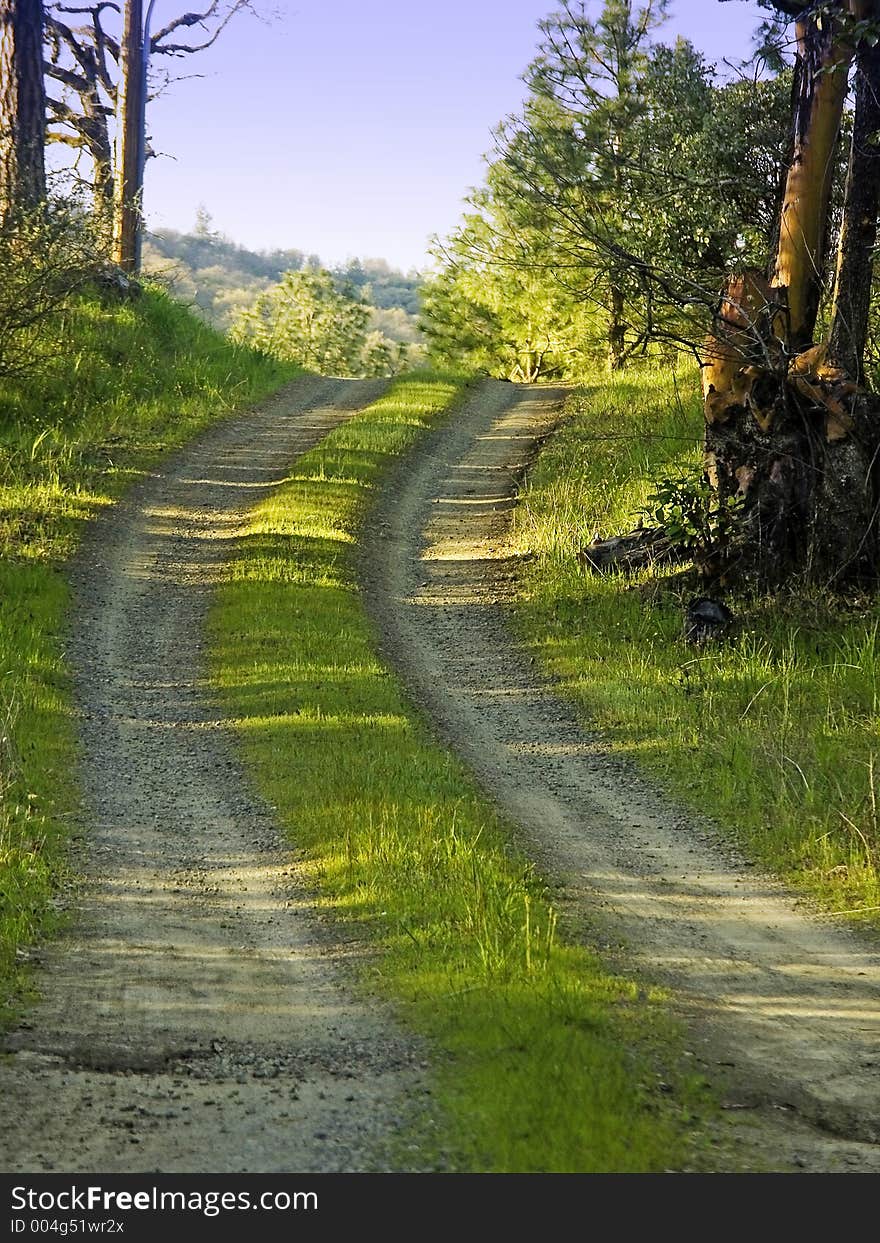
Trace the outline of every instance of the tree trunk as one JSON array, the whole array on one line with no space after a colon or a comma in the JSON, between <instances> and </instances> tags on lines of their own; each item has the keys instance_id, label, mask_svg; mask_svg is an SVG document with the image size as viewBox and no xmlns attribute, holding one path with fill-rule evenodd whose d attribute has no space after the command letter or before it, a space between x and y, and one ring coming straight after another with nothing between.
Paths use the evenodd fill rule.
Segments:
<instances>
[{"instance_id":1,"label":"tree trunk","mask_svg":"<svg viewBox=\"0 0 880 1243\"><path fill-rule=\"evenodd\" d=\"M95 74L89 93L81 95L82 117L76 127L83 138L92 162L93 207L99 235L109 250L112 244L114 201L114 179L113 150L110 135L107 112L101 97L98 81Z\"/></svg>"},{"instance_id":2,"label":"tree trunk","mask_svg":"<svg viewBox=\"0 0 880 1243\"><path fill-rule=\"evenodd\" d=\"M623 319L624 309L624 294L617 286L612 286L610 293L608 341L608 369L612 372L621 370L624 364L625 354L625 343L626 325Z\"/></svg>"},{"instance_id":3,"label":"tree trunk","mask_svg":"<svg viewBox=\"0 0 880 1243\"><path fill-rule=\"evenodd\" d=\"M738 577L767 588L779 584L798 560L798 542L808 525L811 450L802 445L803 421L789 401L785 383L785 357L777 336L779 319L785 317L785 296L772 289L761 274L753 271L728 280L716 320L714 335L707 344L708 359L703 371L706 427L705 460L707 476L722 500L734 496L745 498L738 543L718 570L723 578Z\"/></svg>"},{"instance_id":4,"label":"tree trunk","mask_svg":"<svg viewBox=\"0 0 880 1243\"><path fill-rule=\"evenodd\" d=\"M831 343L812 346L822 283L828 208L835 164L835 146L846 89L846 67L853 56L828 12L817 10L797 21L799 55L794 96L794 145L781 214L773 276L769 284L756 272L729 279L709 342L704 370L706 472L722 497L742 497L742 517L723 572L761 590L773 589L795 575L827 585L878 578L876 461L880 452L880 416L877 399L859 388L871 278L880 176L871 139L880 124L876 87L879 59L872 49L861 51L860 110L847 185ZM841 0L837 7L857 19L877 13L877 0Z\"/></svg>"},{"instance_id":5,"label":"tree trunk","mask_svg":"<svg viewBox=\"0 0 880 1243\"><path fill-rule=\"evenodd\" d=\"M880 148L876 145L880 131L880 44L859 49L856 67L856 102L844 210L838 249L838 259L829 343L829 355L853 380L861 382L870 308L874 249L877 238L877 219L880 202Z\"/></svg>"},{"instance_id":6,"label":"tree trunk","mask_svg":"<svg viewBox=\"0 0 880 1243\"><path fill-rule=\"evenodd\" d=\"M841 40L838 24L827 15L820 23L813 15L796 22L797 48L793 94L793 149L780 219L773 286L788 290L788 344L791 354L805 349L812 341L823 284L823 269L828 210L835 169L835 153L847 88L847 71L853 48Z\"/></svg>"},{"instance_id":7,"label":"tree trunk","mask_svg":"<svg viewBox=\"0 0 880 1243\"><path fill-rule=\"evenodd\" d=\"M46 111L43 75L43 9L41 0L0 0L0 222L4 222L14 213L32 210L45 199L46 190L44 157L46 124Z\"/></svg>"},{"instance_id":8,"label":"tree trunk","mask_svg":"<svg viewBox=\"0 0 880 1243\"><path fill-rule=\"evenodd\" d=\"M142 0L126 0L117 104L117 150L114 210L114 259L126 272L135 273L139 270L140 245L142 226L142 150L145 139L144 131L143 16Z\"/></svg>"},{"instance_id":9,"label":"tree trunk","mask_svg":"<svg viewBox=\"0 0 880 1243\"><path fill-rule=\"evenodd\" d=\"M880 45L870 46L866 41L858 49L856 63L856 105L840 236L828 350L829 361L852 386L862 385L864 353L867 339L880 194L880 151L876 145L880 129ZM848 406L851 423L847 433L829 442L817 505L817 520L821 523L822 539L813 540L827 554L823 572L833 579L880 570L880 542L877 523L880 494L880 403L876 396L857 390ZM854 0L849 7L856 18L880 18L880 0Z\"/></svg>"},{"instance_id":10,"label":"tree trunk","mask_svg":"<svg viewBox=\"0 0 880 1243\"><path fill-rule=\"evenodd\" d=\"M87 151L92 163L92 194L94 222L102 250L112 253L114 221L114 181L113 152L107 119L96 91L93 96L82 96L83 114L70 122L76 130L79 142Z\"/></svg>"},{"instance_id":11,"label":"tree trunk","mask_svg":"<svg viewBox=\"0 0 880 1243\"><path fill-rule=\"evenodd\" d=\"M99 235L102 240L102 247L109 247L112 241L113 225L114 183L113 154L105 116L96 116L93 120L89 118L87 123L89 127L88 148L93 164L93 204Z\"/></svg>"}]
</instances>

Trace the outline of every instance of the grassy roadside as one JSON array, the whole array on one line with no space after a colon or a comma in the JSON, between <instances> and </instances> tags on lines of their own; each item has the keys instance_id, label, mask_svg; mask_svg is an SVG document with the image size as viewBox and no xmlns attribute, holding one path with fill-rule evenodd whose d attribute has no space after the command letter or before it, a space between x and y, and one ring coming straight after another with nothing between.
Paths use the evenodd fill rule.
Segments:
<instances>
[{"instance_id":1,"label":"grassy roadside","mask_svg":"<svg viewBox=\"0 0 880 1243\"><path fill-rule=\"evenodd\" d=\"M52 930L65 881L65 849L73 825L77 796L72 774L77 748L61 640L69 597L62 567L77 545L84 523L112 501L165 451L179 445L222 414L254 402L294 373L243 348L235 348L165 295L148 288L137 301L104 303L95 297L82 297L52 329L59 334L55 367L25 378L0 380L0 771L0 1020L15 1006L26 981L28 947Z\"/></svg>"},{"instance_id":2,"label":"grassy roadside","mask_svg":"<svg viewBox=\"0 0 880 1243\"><path fill-rule=\"evenodd\" d=\"M598 531L609 535L630 528L650 489L650 481L698 458L702 416L695 375L677 381L669 371L602 379L571 403L569 419L537 463L518 507L516 539L521 550L537 553L524 567L520 619L528 643L590 721L657 775L681 798L728 827L754 859L807 890L829 910L880 930L880 864L878 697L880 608L874 600L843 606L819 595L733 602L739 629L732 641L699 652L682 641L682 599L649 572L627 579L591 574L578 563L575 552Z\"/></svg>"},{"instance_id":3,"label":"grassy roadside","mask_svg":"<svg viewBox=\"0 0 880 1243\"><path fill-rule=\"evenodd\" d=\"M439 1046L442 1133L429 1157L454 1168L484 1171L646 1171L680 1167L695 1156L691 1131L705 1105L700 1087L678 1072L678 1046L660 998L642 994L631 982L609 976L586 950L562 943L545 888L456 761L431 740L375 652L374 638L358 597L353 551L363 514L382 475L428 423L457 401L463 382L452 377L420 373L399 379L385 397L332 434L297 463L291 478L255 510L209 620L215 682L228 711L236 721L246 761L300 850L325 906L338 918L353 921L377 946L368 982L396 1003L406 1019Z\"/></svg>"}]
</instances>

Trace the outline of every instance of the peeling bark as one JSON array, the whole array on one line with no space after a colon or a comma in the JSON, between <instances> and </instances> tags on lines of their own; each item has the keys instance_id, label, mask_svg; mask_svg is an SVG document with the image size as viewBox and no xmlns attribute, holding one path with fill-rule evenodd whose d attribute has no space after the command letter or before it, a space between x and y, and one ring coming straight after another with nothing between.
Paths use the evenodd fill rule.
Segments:
<instances>
[{"instance_id":1,"label":"peeling bark","mask_svg":"<svg viewBox=\"0 0 880 1243\"><path fill-rule=\"evenodd\" d=\"M838 24L829 14L820 22L815 15L796 21L797 53L793 94L793 152L783 200L772 286L787 291L788 319L786 335L790 352L797 353L812 342L822 288L827 218L835 164L834 157L847 90L847 74L853 48L841 39Z\"/></svg>"},{"instance_id":2,"label":"peeling bark","mask_svg":"<svg viewBox=\"0 0 880 1243\"><path fill-rule=\"evenodd\" d=\"M706 472L721 497L744 497L743 513L737 537L727 551L722 576L738 578L761 589L774 589L793 575L802 575L825 585L874 581L878 573L877 504L877 460L880 449L880 403L828 359L828 347L823 343L801 353L783 368L739 366L723 391L706 393Z\"/></svg>"}]
</instances>

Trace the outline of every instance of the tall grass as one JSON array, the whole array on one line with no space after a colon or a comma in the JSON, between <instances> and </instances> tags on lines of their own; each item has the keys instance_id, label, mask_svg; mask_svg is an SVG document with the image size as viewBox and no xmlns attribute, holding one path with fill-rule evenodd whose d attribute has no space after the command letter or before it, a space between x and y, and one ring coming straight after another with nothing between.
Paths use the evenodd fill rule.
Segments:
<instances>
[{"instance_id":1,"label":"tall grass","mask_svg":"<svg viewBox=\"0 0 880 1243\"><path fill-rule=\"evenodd\" d=\"M440 1096L446 1121L445 1132L399 1160L473 1170L659 1170L688 1161L692 1110L702 1108L698 1089L677 1070L677 1045L662 1003L625 979L611 976L589 952L564 941L545 885L457 762L431 739L376 651L376 640L359 601L353 555L363 514L382 475L428 423L455 401L462 385L448 376L414 373L299 461L284 486L255 509L217 600L210 626L216 683L239 730L244 756L301 853L329 911L356 924L381 953L371 958L368 980L440 1047ZM660 1077L676 1090L659 1091Z\"/></svg>"},{"instance_id":2,"label":"tall grass","mask_svg":"<svg viewBox=\"0 0 880 1243\"><path fill-rule=\"evenodd\" d=\"M0 855L0 1018L15 1003L25 980L19 969L32 943L50 931L70 878L65 875L65 848L76 822L77 793L71 776L77 749L68 675L63 658L63 635L69 598L62 567L77 545L85 523L167 452L213 420L268 393L293 372L241 348L235 348L160 292L148 288L136 302L105 301L96 295L78 297L40 327L53 338L42 354L51 360L14 378L0 379Z\"/></svg>"},{"instance_id":3,"label":"tall grass","mask_svg":"<svg viewBox=\"0 0 880 1243\"><path fill-rule=\"evenodd\" d=\"M880 929L878 790L880 779L878 603L870 598L843 603L817 594L731 601L739 618L732 639L697 651L682 640L683 603L694 591L664 584L662 571L627 577L593 574L580 564L575 553L597 533L612 534L632 527L654 479L698 460L702 418L695 377L650 371L615 381L604 378L572 401L565 427L540 457L516 515L519 548L538 554L524 565L519 616L527 640L592 721L685 799L723 824L755 860L804 887L828 909Z\"/></svg>"}]
</instances>

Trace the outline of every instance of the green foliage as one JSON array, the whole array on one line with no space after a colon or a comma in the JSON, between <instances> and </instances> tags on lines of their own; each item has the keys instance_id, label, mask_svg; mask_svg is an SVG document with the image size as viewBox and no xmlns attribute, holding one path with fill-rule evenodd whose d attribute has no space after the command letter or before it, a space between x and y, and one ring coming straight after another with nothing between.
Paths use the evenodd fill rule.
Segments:
<instances>
[{"instance_id":1,"label":"green foliage","mask_svg":"<svg viewBox=\"0 0 880 1243\"><path fill-rule=\"evenodd\" d=\"M665 476L651 482L653 488L639 514L663 528L671 541L686 548L699 560L720 552L727 548L735 535L743 504L743 497L738 495L723 496L711 486L704 472L680 473Z\"/></svg>"},{"instance_id":2,"label":"green foliage","mask_svg":"<svg viewBox=\"0 0 880 1243\"><path fill-rule=\"evenodd\" d=\"M570 375L591 334L591 313L569 293L547 264L539 262L538 239L518 227L489 196L480 196L481 214L469 214L456 234L436 253L444 265L423 285L421 326L434 361L524 383ZM520 261L524 252L532 255L533 266L524 266Z\"/></svg>"},{"instance_id":3,"label":"green foliage","mask_svg":"<svg viewBox=\"0 0 880 1243\"><path fill-rule=\"evenodd\" d=\"M702 1102L685 1076L677 1073L678 1047L659 997L644 998L635 983L610 975L591 953L560 936L547 889L456 760L432 739L375 650L375 635L360 603L354 553L364 512L383 474L463 389L460 378L416 372L396 382L384 398L338 429L298 462L290 480L251 513L248 532L220 588L211 623L214 675L260 787L280 815L330 913L350 922L382 952L367 957L367 985L391 996L399 1013L438 1046L442 1132L420 1137L420 1161L435 1155L446 1168L482 1171L658 1171L686 1161L686 1128ZM674 1092L656 1093L657 1056L663 1059L663 1080L674 1075Z\"/></svg>"},{"instance_id":4,"label":"green foliage","mask_svg":"<svg viewBox=\"0 0 880 1243\"><path fill-rule=\"evenodd\" d=\"M621 578L586 572L576 554L595 530L626 530L646 505L656 479L698 469L703 418L696 378L678 382L672 373L651 370L604 382L571 402L570 417L539 460L517 512L519 546L535 555L525 562L519 618L532 649L580 707L591 728L601 728L614 744L656 773L685 802L716 819L755 859L803 886L829 908L880 928L880 818L878 814L880 699L880 609L875 599L843 605L820 595L733 600L737 633L696 658L682 638L683 590L654 570Z\"/></svg>"},{"instance_id":5,"label":"green foliage","mask_svg":"<svg viewBox=\"0 0 880 1243\"><path fill-rule=\"evenodd\" d=\"M471 198L472 212L437 253L441 270L425 292L424 325L434 356L471 361L495 374L515 371L520 354L528 362L538 347L549 362L548 374L578 378L603 352L614 369L658 343L696 342L704 336L724 273L740 264L766 265L788 126L789 87L785 77L717 85L712 69L685 39L669 47L652 42L652 30L665 15L666 4L637 8L620 0L607 0L594 18L585 5L570 3L541 23L542 42L524 77L529 91L521 114L500 125L485 187ZM493 356L492 335L503 340Z\"/></svg>"},{"instance_id":6,"label":"green foliage","mask_svg":"<svg viewBox=\"0 0 880 1243\"><path fill-rule=\"evenodd\" d=\"M252 308L239 314L230 333L233 341L244 342L268 355L326 375L380 376L393 374L407 366L407 348L385 340L378 332L368 333L370 308L349 290L339 291L329 270L311 270L286 272L280 282L257 298Z\"/></svg>"},{"instance_id":7,"label":"green foliage","mask_svg":"<svg viewBox=\"0 0 880 1243\"><path fill-rule=\"evenodd\" d=\"M0 690L0 1017L15 1000L28 947L55 926L61 891L66 887L66 851L78 798L73 776L77 749L69 675L62 657L68 598L61 566L77 545L84 525L154 464L159 454L180 444L213 421L275 389L296 370L230 343L165 295L148 287L134 302L91 291L69 296L39 325L45 353L39 369L0 378Z\"/></svg>"},{"instance_id":8,"label":"green foliage","mask_svg":"<svg viewBox=\"0 0 880 1243\"><path fill-rule=\"evenodd\" d=\"M167 283L176 296L196 306L214 326L227 331L238 313L251 307L256 297L280 281L285 272L321 269L320 257L294 249L279 249L255 252L235 243L213 230L211 216L201 208L193 233L162 229L150 234L144 244L144 271ZM397 272L384 259L353 259L331 271L338 290L352 289L373 308L370 327L395 340L417 341L413 329L418 307L419 274ZM380 314L397 310L397 317Z\"/></svg>"}]
</instances>

